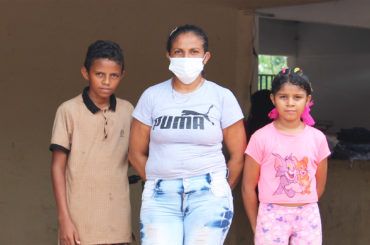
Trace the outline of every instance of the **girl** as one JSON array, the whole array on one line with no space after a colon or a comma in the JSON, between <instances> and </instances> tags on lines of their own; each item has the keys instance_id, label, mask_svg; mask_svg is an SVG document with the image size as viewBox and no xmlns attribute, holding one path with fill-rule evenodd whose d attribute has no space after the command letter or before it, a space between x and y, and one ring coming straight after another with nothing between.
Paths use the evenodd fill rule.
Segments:
<instances>
[{"instance_id":1,"label":"girl","mask_svg":"<svg viewBox=\"0 0 370 245\"><path fill-rule=\"evenodd\" d=\"M167 56L170 62L169 69L174 74L172 78L148 88L141 97L133 113L134 117L130 139L129 158L132 165L146 182L142 196L142 204L140 217L141 227L141 244L202 245L217 245L222 244L229 229L233 215L231 188L235 186L242 173L246 138L242 120L243 114L234 96L231 91L205 79L202 74L203 66L212 58L208 48L208 38L201 28L191 25L177 27L170 35L167 44ZM230 159L227 164L221 150L223 140L230 153Z\"/></svg>"},{"instance_id":2,"label":"girl","mask_svg":"<svg viewBox=\"0 0 370 245\"><path fill-rule=\"evenodd\" d=\"M255 132L251 139L245 152L246 156L242 190L244 205L255 236L255 244L297 244L301 245L310 244L321 244L322 236L320 215L317 202L323 193L325 187L327 172L327 158L330 153L326 139L323 133L310 126L315 123L309 113L311 104L311 85L308 79L299 68L291 69L287 68L281 71L272 82L271 99L275 107L269 115L274 121ZM255 190L258 183L258 198Z\"/></svg>"}]
</instances>

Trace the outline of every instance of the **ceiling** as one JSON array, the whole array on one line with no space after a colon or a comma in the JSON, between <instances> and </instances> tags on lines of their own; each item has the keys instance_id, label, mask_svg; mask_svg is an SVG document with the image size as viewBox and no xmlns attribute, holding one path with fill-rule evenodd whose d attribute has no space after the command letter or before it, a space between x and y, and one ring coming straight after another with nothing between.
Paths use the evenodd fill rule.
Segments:
<instances>
[{"instance_id":1,"label":"ceiling","mask_svg":"<svg viewBox=\"0 0 370 245\"><path fill-rule=\"evenodd\" d=\"M208 4L216 4L235 7L241 9L247 9L268 8L281 6L294 5L299 5L311 3L315 3L331 1L332 0L195 0L193 1L198 3L202 2Z\"/></svg>"},{"instance_id":2,"label":"ceiling","mask_svg":"<svg viewBox=\"0 0 370 245\"><path fill-rule=\"evenodd\" d=\"M337 0L324 3L319 3L297 6L290 6L271 8L266 8L258 9L257 12L261 16L265 16L278 19L291 20L305 22L323 23L355 27L366 28L370 29L370 0Z\"/></svg>"},{"instance_id":3,"label":"ceiling","mask_svg":"<svg viewBox=\"0 0 370 245\"><path fill-rule=\"evenodd\" d=\"M226 6L243 10L251 10L262 16L280 19L307 22L323 23L361 27L366 28L370 28L370 0L157 0L157 2L168 3L166 4L169 8L174 7L175 3L200 4ZM60 0L0 0L0 4L5 4L9 2L26 3L35 4L35 2L42 3L60 3ZM149 0L123 0L128 2L145 4ZM86 2L83 0L65 0L62 2ZM105 1L113 3L122 0L107 0ZM89 0L92 1L101 1L99 0Z\"/></svg>"},{"instance_id":4,"label":"ceiling","mask_svg":"<svg viewBox=\"0 0 370 245\"><path fill-rule=\"evenodd\" d=\"M195 4L202 3L209 5L215 5L228 6L240 9L247 9L268 8L281 6L294 5L299 5L311 3L325 2L334 0L156 0L156 2L161 3L168 3L169 8L173 7L177 3L197 3ZM62 1L59 0L0 0L0 4L13 3L37 3L58 3ZM134 3L147 3L151 0L125 0L123 1ZM63 2L86 2L86 0L64 0ZM106 3L114 3L121 0L105 0ZM102 1L100 0L89 0L92 1Z\"/></svg>"}]
</instances>

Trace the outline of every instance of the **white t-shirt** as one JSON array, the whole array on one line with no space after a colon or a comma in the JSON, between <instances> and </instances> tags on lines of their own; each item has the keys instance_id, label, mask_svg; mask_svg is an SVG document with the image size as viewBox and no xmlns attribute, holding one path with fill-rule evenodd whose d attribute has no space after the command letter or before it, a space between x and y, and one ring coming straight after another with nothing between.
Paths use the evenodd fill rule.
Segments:
<instances>
[{"instance_id":1,"label":"white t-shirt","mask_svg":"<svg viewBox=\"0 0 370 245\"><path fill-rule=\"evenodd\" d=\"M207 80L194 92L183 94L177 92L172 88L171 79L150 87L144 91L133 113L133 117L145 124L151 127L148 159L146 165L146 174L148 179L164 178L169 179L190 177L205 174L210 172L221 171L226 169L225 159L221 151L223 136L222 129L226 128L243 118L243 114L239 105L235 97L230 90L222 87L213 82Z\"/></svg>"}]
</instances>

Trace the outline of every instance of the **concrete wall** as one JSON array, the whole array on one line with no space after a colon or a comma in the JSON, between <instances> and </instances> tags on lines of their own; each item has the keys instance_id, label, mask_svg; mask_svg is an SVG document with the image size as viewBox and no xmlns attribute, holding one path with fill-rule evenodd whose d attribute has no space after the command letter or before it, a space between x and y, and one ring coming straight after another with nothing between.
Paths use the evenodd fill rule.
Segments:
<instances>
[{"instance_id":1,"label":"concrete wall","mask_svg":"<svg viewBox=\"0 0 370 245\"><path fill-rule=\"evenodd\" d=\"M258 12L272 16L277 19L292 20L298 20L302 22L308 22L332 24L356 27L370 28L370 15L368 14L370 7L370 2L367 0L330 0L322 3L317 3L300 5L296 5L259 9Z\"/></svg>"},{"instance_id":2,"label":"concrete wall","mask_svg":"<svg viewBox=\"0 0 370 245\"><path fill-rule=\"evenodd\" d=\"M143 90L150 85L169 78L168 61L165 56L165 42L170 31L178 24L193 23L202 26L209 34L210 46L213 56L206 68L207 77L218 82L234 91L244 109L248 107L248 92L251 70L253 66L251 40L253 17L241 11L227 7L183 2L175 5L169 1L136 1L132 0L80 1L23 0L13 1L0 0L0 33L0 71L1 94L0 99L2 107L0 126L2 134L0 140L0 244L37 244L44 245L55 244L57 231L56 212L50 182L50 155L48 148L52 124L57 106L62 102L77 95L86 84L79 73L88 44L97 39L112 39L122 45L126 60L126 76L117 93L118 97L123 97L135 104ZM138 184L133 187L132 194L134 229L138 235L138 215L141 188Z\"/></svg>"},{"instance_id":3,"label":"concrete wall","mask_svg":"<svg viewBox=\"0 0 370 245\"><path fill-rule=\"evenodd\" d=\"M345 161L333 161L329 161L328 180L325 194L319 204L321 212L323 227L323 243L327 245L363 245L370 244L370 236L369 232L370 220L370 195L369 191L370 177L370 161L359 161L355 162Z\"/></svg>"},{"instance_id":4,"label":"concrete wall","mask_svg":"<svg viewBox=\"0 0 370 245\"><path fill-rule=\"evenodd\" d=\"M297 56L298 41L297 43L298 35L298 23L296 22L279 20L279 21L261 18L259 20L259 54L283 55L290 56Z\"/></svg>"},{"instance_id":5,"label":"concrete wall","mask_svg":"<svg viewBox=\"0 0 370 245\"><path fill-rule=\"evenodd\" d=\"M366 127L370 130L370 108L367 102L370 91L370 71L368 63L370 56L370 29L359 29L344 27L331 26L316 24L302 24L299 30L299 43L298 54L296 62L306 69L316 89L315 98L318 110L314 113L319 120L329 120L334 122L334 126L333 130L337 130L341 128L350 128L356 126Z\"/></svg>"},{"instance_id":6,"label":"concrete wall","mask_svg":"<svg viewBox=\"0 0 370 245\"><path fill-rule=\"evenodd\" d=\"M370 92L370 71L368 67L368 61L370 57L370 29L354 28L320 24L303 23L265 19L260 19L260 54L276 54L289 55L293 57L293 63L298 66L302 67L312 82L314 90L313 98L316 104L313 109L313 114L318 121L332 121L334 124L330 131L334 132L341 128L349 128L358 126L370 128L370 108L367 104L367 98Z\"/></svg>"}]
</instances>

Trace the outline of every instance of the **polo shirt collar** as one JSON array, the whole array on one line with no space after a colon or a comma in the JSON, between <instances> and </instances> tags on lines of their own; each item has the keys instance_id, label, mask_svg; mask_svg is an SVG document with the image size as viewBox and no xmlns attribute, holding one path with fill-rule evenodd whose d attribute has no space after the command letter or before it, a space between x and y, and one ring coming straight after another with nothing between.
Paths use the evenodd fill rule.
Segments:
<instances>
[{"instance_id":1,"label":"polo shirt collar","mask_svg":"<svg viewBox=\"0 0 370 245\"><path fill-rule=\"evenodd\" d=\"M83 101L86 107L94 114L100 111L101 109L95 105L93 101L91 99L88 94L89 87L85 87L82 94ZM116 109L116 98L114 94L112 94L109 99L110 101L109 109L113 111L117 110Z\"/></svg>"}]
</instances>

